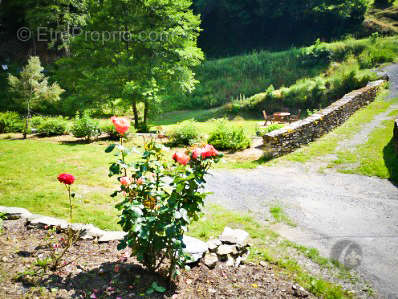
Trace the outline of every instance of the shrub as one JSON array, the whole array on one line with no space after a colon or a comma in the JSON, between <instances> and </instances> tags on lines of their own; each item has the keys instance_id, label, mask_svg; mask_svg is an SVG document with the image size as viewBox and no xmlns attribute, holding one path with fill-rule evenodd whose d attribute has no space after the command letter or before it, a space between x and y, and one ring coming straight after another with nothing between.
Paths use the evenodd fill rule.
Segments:
<instances>
[{"instance_id":1,"label":"shrub","mask_svg":"<svg viewBox=\"0 0 398 299\"><path fill-rule=\"evenodd\" d=\"M121 136L116 130L114 125L110 123L111 124L105 124L100 127L101 132L105 134L112 140L119 140ZM126 134L135 134L136 132L137 131L133 128L135 127L130 127L128 133Z\"/></svg>"},{"instance_id":2,"label":"shrub","mask_svg":"<svg viewBox=\"0 0 398 299\"><path fill-rule=\"evenodd\" d=\"M198 219L203 205L206 194L203 189L205 182L204 178L212 164L219 161L220 155L210 146L198 148L191 152L176 153L172 156L176 163L164 163L163 146L153 142L146 144L141 159L137 159L131 164L124 162L128 154L128 149L124 148L122 142L118 145L112 144L105 150L108 154L118 147L120 158L110 166L109 176L117 176L121 187L111 196L123 195L123 200L115 206L121 212L119 224L127 234L117 247L120 251L130 246L133 255L151 271L157 271L167 259L170 279L179 274L179 268L183 268L188 258L183 250L185 246L183 237L191 222Z\"/></svg>"},{"instance_id":3,"label":"shrub","mask_svg":"<svg viewBox=\"0 0 398 299\"><path fill-rule=\"evenodd\" d=\"M18 113L14 112L2 112L4 113L0 113L0 133L13 133L22 132L24 129L24 123L23 121L20 117Z\"/></svg>"},{"instance_id":4,"label":"shrub","mask_svg":"<svg viewBox=\"0 0 398 299\"><path fill-rule=\"evenodd\" d=\"M316 42L314 45L307 48L304 48L300 56L302 64L307 66L311 66L321 64L327 63L330 61L332 52L331 51L328 47L326 43L322 43L318 38Z\"/></svg>"},{"instance_id":5,"label":"shrub","mask_svg":"<svg viewBox=\"0 0 398 299\"><path fill-rule=\"evenodd\" d=\"M51 136L55 136L64 135L67 130L67 123L62 117L59 117L55 118L49 118L42 120L41 121L37 128L37 131L39 135L48 137Z\"/></svg>"},{"instance_id":6,"label":"shrub","mask_svg":"<svg viewBox=\"0 0 398 299\"><path fill-rule=\"evenodd\" d=\"M71 131L74 137L79 138L86 138L84 139L89 140L93 137L98 137L101 133L99 126L99 122L91 118L89 114L85 111L81 117L80 116L77 112Z\"/></svg>"},{"instance_id":7,"label":"shrub","mask_svg":"<svg viewBox=\"0 0 398 299\"><path fill-rule=\"evenodd\" d=\"M30 121L32 128L33 128L37 129L46 119L45 117L41 116L35 116L31 118Z\"/></svg>"},{"instance_id":8,"label":"shrub","mask_svg":"<svg viewBox=\"0 0 398 299\"><path fill-rule=\"evenodd\" d=\"M224 120L219 120L217 126L217 128L211 133L209 138L208 143L212 145L217 149L222 150L230 150L234 151L246 149L250 146L251 142L250 138L249 138L241 127L236 127L229 124Z\"/></svg>"},{"instance_id":9,"label":"shrub","mask_svg":"<svg viewBox=\"0 0 398 299\"><path fill-rule=\"evenodd\" d=\"M282 124L272 124L268 126L264 128L265 127L258 127L256 130L256 135L260 137L261 137L267 134L272 132L273 131L278 130L284 127L284 125Z\"/></svg>"},{"instance_id":10,"label":"shrub","mask_svg":"<svg viewBox=\"0 0 398 299\"><path fill-rule=\"evenodd\" d=\"M192 145L200 140L200 135L197 128L196 127L196 122L192 120L188 120L181 123L173 130L172 131L170 135L170 143L175 146L187 146Z\"/></svg>"}]
</instances>

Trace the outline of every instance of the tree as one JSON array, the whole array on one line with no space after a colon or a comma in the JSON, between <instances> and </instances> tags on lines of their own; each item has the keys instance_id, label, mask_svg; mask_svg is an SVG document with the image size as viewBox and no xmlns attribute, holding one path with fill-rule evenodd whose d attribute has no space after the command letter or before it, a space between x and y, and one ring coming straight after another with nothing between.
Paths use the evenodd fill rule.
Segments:
<instances>
[{"instance_id":1,"label":"tree","mask_svg":"<svg viewBox=\"0 0 398 299\"><path fill-rule=\"evenodd\" d=\"M27 111L26 118L26 123L24 131L24 139L26 139L29 128L29 121L32 103L40 100L53 101L58 101L63 91L57 83L49 84L47 79L43 73L44 68L41 65L39 57L31 57L28 62L28 63L23 69L18 78L10 74L8 79L11 91L12 91L19 95L26 106Z\"/></svg>"},{"instance_id":2,"label":"tree","mask_svg":"<svg viewBox=\"0 0 398 299\"><path fill-rule=\"evenodd\" d=\"M91 0L89 8L90 16L87 25L84 29L85 33L75 38L71 43L72 53L71 57L62 59L59 64L63 65L63 69L69 65L78 66L70 72L79 72L78 80L68 83L78 92L83 92L93 98L97 97L110 101L118 98L122 98L131 103L134 115L136 128L142 127L146 128L149 115L155 108L159 98L159 94L166 92L169 87L177 85L186 92L191 92L197 82L194 78L192 67L200 63L203 58L203 52L196 46L200 30L200 18L194 15L190 8L193 3L189 0L176 0L172 1L158 0L105 0L100 2ZM140 125L138 116L138 103L144 103L144 117Z\"/></svg>"}]
</instances>

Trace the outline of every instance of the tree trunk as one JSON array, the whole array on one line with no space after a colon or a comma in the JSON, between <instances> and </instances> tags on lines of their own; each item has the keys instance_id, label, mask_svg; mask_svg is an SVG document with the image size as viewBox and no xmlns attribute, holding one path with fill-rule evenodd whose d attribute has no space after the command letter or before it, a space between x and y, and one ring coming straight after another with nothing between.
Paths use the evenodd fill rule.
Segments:
<instances>
[{"instance_id":1,"label":"tree trunk","mask_svg":"<svg viewBox=\"0 0 398 299\"><path fill-rule=\"evenodd\" d=\"M143 122L145 129L147 125L147 124L149 109L149 105L147 100L145 98L144 103L144 124Z\"/></svg>"},{"instance_id":2,"label":"tree trunk","mask_svg":"<svg viewBox=\"0 0 398 299\"><path fill-rule=\"evenodd\" d=\"M26 139L27 139L27 134L29 130L29 126L30 110L30 103L28 100L27 107L27 114L26 118L25 129L23 134L23 138Z\"/></svg>"},{"instance_id":3,"label":"tree trunk","mask_svg":"<svg viewBox=\"0 0 398 299\"><path fill-rule=\"evenodd\" d=\"M138 129L139 123L138 112L136 100L133 100L132 105L134 115L135 129Z\"/></svg>"}]
</instances>

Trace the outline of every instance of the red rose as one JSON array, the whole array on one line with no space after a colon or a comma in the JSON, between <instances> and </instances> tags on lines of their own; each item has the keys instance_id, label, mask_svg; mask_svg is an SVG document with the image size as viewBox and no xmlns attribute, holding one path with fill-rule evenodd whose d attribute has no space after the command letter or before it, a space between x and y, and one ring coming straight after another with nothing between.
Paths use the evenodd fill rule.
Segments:
<instances>
[{"instance_id":1,"label":"red rose","mask_svg":"<svg viewBox=\"0 0 398 299\"><path fill-rule=\"evenodd\" d=\"M203 159L209 158L211 157L215 157L219 155L218 151L211 145L207 144L202 150L201 154Z\"/></svg>"},{"instance_id":2,"label":"red rose","mask_svg":"<svg viewBox=\"0 0 398 299\"><path fill-rule=\"evenodd\" d=\"M114 125L116 130L119 134L123 135L129 130L130 126L130 121L126 118L117 117L113 116L111 119L111 120Z\"/></svg>"},{"instance_id":3,"label":"red rose","mask_svg":"<svg viewBox=\"0 0 398 299\"><path fill-rule=\"evenodd\" d=\"M183 165L187 165L188 161L189 163L190 157L184 153L178 152L177 152L173 155L173 159L177 162Z\"/></svg>"},{"instance_id":4,"label":"red rose","mask_svg":"<svg viewBox=\"0 0 398 299\"><path fill-rule=\"evenodd\" d=\"M202 149L200 148L195 148L193 152L192 157L194 159L198 159L202 154Z\"/></svg>"},{"instance_id":5,"label":"red rose","mask_svg":"<svg viewBox=\"0 0 398 299\"><path fill-rule=\"evenodd\" d=\"M74 183L75 179L75 177L73 175L64 173L62 174L60 174L57 178L60 183L63 183L67 185L72 185Z\"/></svg>"}]
</instances>

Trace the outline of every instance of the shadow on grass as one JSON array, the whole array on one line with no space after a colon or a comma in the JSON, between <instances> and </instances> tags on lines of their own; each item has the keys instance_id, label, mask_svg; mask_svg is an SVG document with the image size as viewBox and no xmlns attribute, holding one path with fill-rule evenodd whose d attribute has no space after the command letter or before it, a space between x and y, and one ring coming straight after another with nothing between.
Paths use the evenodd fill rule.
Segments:
<instances>
[{"instance_id":1,"label":"shadow on grass","mask_svg":"<svg viewBox=\"0 0 398 299\"><path fill-rule=\"evenodd\" d=\"M94 298L93 294L94 292L97 298L143 298L144 294L146 298L164 298L164 296L171 297L176 291L177 287L174 282L170 284L166 278L164 273L159 274L148 271L138 264L134 264L118 262L105 262L98 267L88 271L84 271L74 276L62 277L55 274L48 277L48 279L41 281L40 286L50 289L57 289L61 291L74 292L71 298ZM160 293L154 292L148 296L146 293L154 282L168 290L164 293Z\"/></svg>"},{"instance_id":2,"label":"shadow on grass","mask_svg":"<svg viewBox=\"0 0 398 299\"><path fill-rule=\"evenodd\" d=\"M383 152L385 164L390 174L390 179L394 185L398 187L398 151L396 151L395 146L394 139L392 138L388 144L384 147Z\"/></svg>"}]
</instances>

